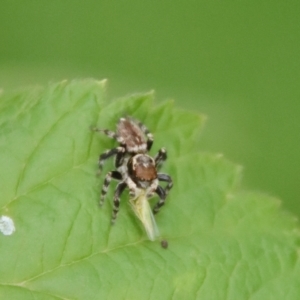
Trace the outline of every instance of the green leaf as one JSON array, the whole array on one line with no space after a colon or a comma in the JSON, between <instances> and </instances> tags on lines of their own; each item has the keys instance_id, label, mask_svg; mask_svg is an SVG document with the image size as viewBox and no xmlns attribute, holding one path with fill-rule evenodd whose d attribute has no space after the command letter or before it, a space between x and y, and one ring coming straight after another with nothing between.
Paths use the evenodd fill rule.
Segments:
<instances>
[{"instance_id":1,"label":"green leaf","mask_svg":"<svg viewBox=\"0 0 300 300\"><path fill-rule=\"evenodd\" d=\"M114 101L105 100L104 82L88 80L52 84L45 88L30 89L2 95L0 105L0 191L0 216L9 216L14 222L16 230L11 236L0 235L0 299L238 299L300 299L299 228L295 218L279 209L279 201L264 194L244 191L240 187L241 168L224 159L221 155L202 153L199 136L204 120L204 116L174 108L171 101L154 106L152 93L132 96ZM115 225L110 225L112 207L113 183L103 208L98 207L99 196L104 174L96 177L98 155L117 143L105 136L91 131L90 126L113 129L118 119L127 113L142 121L154 132L155 142L151 154L155 154L163 146L167 148L169 158L162 169L174 178L174 187L156 220L164 239L168 240L169 249L162 249L160 241L150 242L129 206L127 193L123 194L119 215ZM112 161L106 163L104 172L113 168Z\"/></svg>"}]
</instances>

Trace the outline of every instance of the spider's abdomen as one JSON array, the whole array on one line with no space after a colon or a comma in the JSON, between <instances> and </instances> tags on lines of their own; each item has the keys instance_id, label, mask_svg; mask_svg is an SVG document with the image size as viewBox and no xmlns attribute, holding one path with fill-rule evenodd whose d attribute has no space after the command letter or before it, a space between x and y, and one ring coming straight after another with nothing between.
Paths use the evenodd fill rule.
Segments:
<instances>
[{"instance_id":1,"label":"spider's abdomen","mask_svg":"<svg viewBox=\"0 0 300 300\"><path fill-rule=\"evenodd\" d=\"M117 132L118 136L122 139L124 144L125 144L127 151L132 153L145 152L147 149L147 144L144 133L141 129L134 121L129 118L121 118L118 123L117 126Z\"/></svg>"},{"instance_id":2,"label":"spider's abdomen","mask_svg":"<svg viewBox=\"0 0 300 300\"><path fill-rule=\"evenodd\" d=\"M150 181L148 182L155 180L157 177L157 173L154 160L150 156L142 154L138 154L132 157L131 157L129 161L128 162L128 172L130 176L135 182L144 181Z\"/></svg>"}]
</instances>

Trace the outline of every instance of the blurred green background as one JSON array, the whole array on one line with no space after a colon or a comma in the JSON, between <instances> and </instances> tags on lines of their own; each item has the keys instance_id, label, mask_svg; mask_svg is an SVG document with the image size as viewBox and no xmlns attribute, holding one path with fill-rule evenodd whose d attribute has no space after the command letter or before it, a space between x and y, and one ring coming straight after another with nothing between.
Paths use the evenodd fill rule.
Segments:
<instances>
[{"instance_id":1,"label":"blurred green background","mask_svg":"<svg viewBox=\"0 0 300 300\"><path fill-rule=\"evenodd\" d=\"M22 1L2 0L0 6L0 86L5 89L31 84L44 84L50 81L86 77L109 78L108 95L112 97L155 89L157 93L157 99L174 98L178 106L200 111L208 115L208 122L202 136L202 150L224 153L228 158L244 166L244 187L263 191L282 199L285 209L293 211L300 216L299 181L300 162L299 158L300 134L299 116L300 112L300 1L138 1L102 1L54 0L48 1L32 0Z\"/></svg>"}]
</instances>

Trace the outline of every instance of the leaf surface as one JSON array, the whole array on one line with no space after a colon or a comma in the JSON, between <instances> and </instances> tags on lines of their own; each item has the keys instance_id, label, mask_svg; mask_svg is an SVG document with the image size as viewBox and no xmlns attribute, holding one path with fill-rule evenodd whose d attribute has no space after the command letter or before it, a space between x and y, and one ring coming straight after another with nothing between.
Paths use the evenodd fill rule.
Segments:
<instances>
[{"instance_id":1,"label":"leaf surface","mask_svg":"<svg viewBox=\"0 0 300 300\"><path fill-rule=\"evenodd\" d=\"M204 116L174 108L172 101L154 105L152 93L136 95L113 101L106 100L104 91L105 81L86 80L52 84L45 88L30 89L2 95L0 99L0 215L6 215L14 220L16 231L10 236L0 235L0 299L257 299L299 299L300 291L299 246L299 228L295 218L281 210L279 201L263 194L241 190L240 186L241 168L218 155L201 152L201 143L199 136L204 120ZM113 140L88 129L92 126L114 130L117 119L127 114L143 121L154 134L155 140L151 155L155 155L159 148L166 147L168 151L168 160L161 170L173 176L174 186L165 205L155 218L164 239L168 240L169 248L164 250L158 242L150 242L128 203L129 196L126 191L122 198L119 216L114 226L110 225L114 183L111 187L103 207L99 209L98 202L104 175L96 177L98 155L116 144ZM114 168L110 160L105 166L104 173Z\"/></svg>"}]
</instances>

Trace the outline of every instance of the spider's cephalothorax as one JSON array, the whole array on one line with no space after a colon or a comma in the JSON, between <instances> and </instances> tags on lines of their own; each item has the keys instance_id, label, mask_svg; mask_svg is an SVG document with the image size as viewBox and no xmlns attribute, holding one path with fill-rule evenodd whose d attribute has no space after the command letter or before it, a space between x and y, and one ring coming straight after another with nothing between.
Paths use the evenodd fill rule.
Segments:
<instances>
[{"instance_id":1,"label":"spider's cephalothorax","mask_svg":"<svg viewBox=\"0 0 300 300\"><path fill-rule=\"evenodd\" d=\"M128 174L138 187L145 188L147 188L150 182L153 182L156 178L157 180L157 172L155 162L153 158L148 155L142 154L136 154L129 159L127 165L128 170Z\"/></svg>"},{"instance_id":2,"label":"spider's cephalothorax","mask_svg":"<svg viewBox=\"0 0 300 300\"><path fill-rule=\"evenodd\" d=\"M114 205L112 218L112 222L115 221L119 209L121 193L128 187L130 195L133 198L137 196L141 190L145 191L149 199L155 192L160 198L152 212L157 213L162 205L164 205L166 197L173 185L171 177L169 175L158 172L158 168L167 157L166 151L163 147L158 151L157 155L153 158L147 154L153 143L153 136L149 131L146 126L140 122L136 121L129 117L119 119L116 132L94 128L95 131L99 131L104 133L109 137L115 139L119 143L119 147L114 148L107 151L100 155L99 160L99 167L101 170L105 160L116 155L115 164L116 170L109 172L105 178L101 193L100 205L102 205L110 183L112 179L118 180L119 182L116 188L114 196ZM164 188L159 185L159 180L168 183Z\"/></svg>"}]
</instances>

